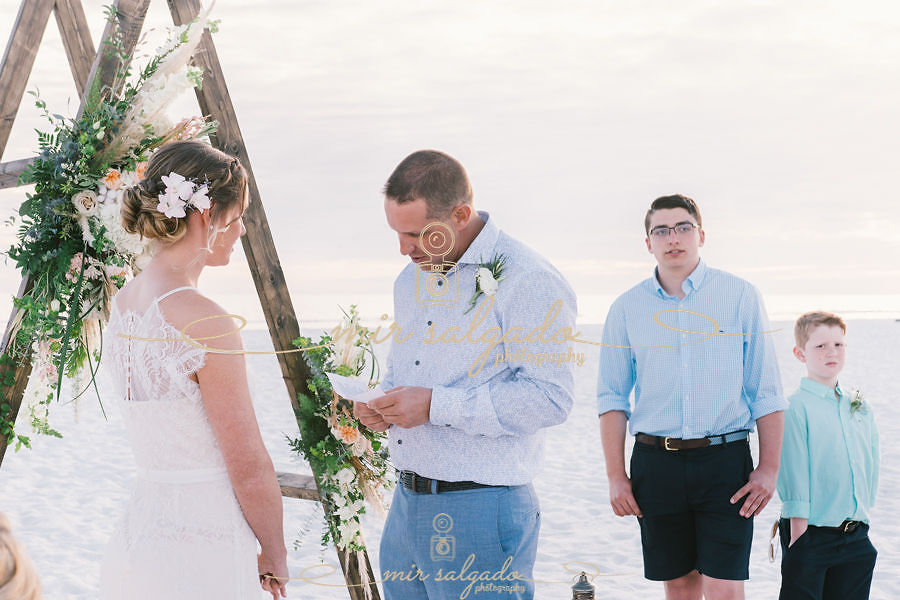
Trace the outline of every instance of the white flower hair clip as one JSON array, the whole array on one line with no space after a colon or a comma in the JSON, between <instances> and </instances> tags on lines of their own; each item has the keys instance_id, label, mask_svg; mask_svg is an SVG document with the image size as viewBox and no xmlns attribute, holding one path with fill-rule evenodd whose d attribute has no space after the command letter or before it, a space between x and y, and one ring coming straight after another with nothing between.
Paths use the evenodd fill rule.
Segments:
<instances>
[{"instance_id":1,"label":"white flower hair clip","mask_svg":"<svg viewBox=\"0 0 900 600\"><path fill-rule=\"evenodd\" d=\"M210 208L211 203L208 195L209 189L207 181L200 185L173 171L167 176L162 176L162 181L166 185L165 192L159 194L158 210L170 218L174 217L179 218L186 217L186 208L192 208L202 212Z\"/></svg>"}]
</instances>

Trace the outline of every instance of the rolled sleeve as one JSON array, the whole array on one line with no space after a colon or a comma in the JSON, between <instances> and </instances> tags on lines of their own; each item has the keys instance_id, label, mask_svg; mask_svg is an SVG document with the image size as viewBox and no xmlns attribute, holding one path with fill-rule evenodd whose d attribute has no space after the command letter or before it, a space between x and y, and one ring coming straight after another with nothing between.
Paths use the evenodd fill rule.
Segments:
<instances>
[{"instance_id":1,"label":"rolled sleeve","mask_svg":"<svg viewBox=\"0 0 900 600\"><path fill-rule=\"evenodd\" d=\"M755 421L769 414L780 411L786 410L786 402L784 398L780 396L770 396L765 398L758 398L749 405L751 418Z\"/></svg>"},{"instance_id":2,"label":"rolled sleeve","mask_svg":"<svg viewBox=\"0 0 900 600\"><path fill-rule=\"evenodd\" d=\"M742 308L744 335L743 391L752 419L756 420L774 412L786 410L788 405L783 393L770 324L767 317L763 301L757 289L748 284L749 288L742 298L745 304Z\"/></svg>"},{"instance_id":3,"label":"rolled sleeve","mask_svg":"<svg viewBox=\"0 0 900 600\"><path fill-rule=\"evenodd\" d=\"M629 398L636 381L636 373L633 349L630 346L622 303L618 300L610 308L603 329L599 363L597 390L598 415L613 411L622 411L630 420L631 412Z\"/></svg>"},{"instance_id":4,"label":"rolled sleeve","mask_svg":"<svg viewBox=\"0 0 900 600\"><path fill-rule=\"evenodd\" d=\"M785 427L781 457L781 464L777 481L777 490L782 502L782 518L810 518L810 461L806 420L801 408L793 406L785 414Z\"/></svg>"},{"instance_id":5,"label":"rolled sleeve","mask_svg":"<svg viewBox=\"0 0 900 600\"><path fill-rule=\"evenodd\" d=\"M782 507L782 518L798 518L809 519L810 511L810 501L784 501Z\"/></svg>"}]
</instances>

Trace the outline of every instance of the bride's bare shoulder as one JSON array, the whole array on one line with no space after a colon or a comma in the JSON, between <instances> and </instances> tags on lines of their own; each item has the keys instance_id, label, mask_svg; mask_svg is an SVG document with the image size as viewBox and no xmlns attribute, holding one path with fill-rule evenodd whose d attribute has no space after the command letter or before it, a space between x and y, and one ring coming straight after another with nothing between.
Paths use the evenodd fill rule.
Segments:
<instances>
[{"instance_id":1,"label":"bride's bare shoulder","mask_svg":"<svg viewBox=\"0 0 900 600\"><path fill-rule=\"evenodd\" d=\"M161 300L160 308L168 322L192 339L199 340L206 346L219 349L234 349L240 347L239 322L236 315L230 313L217 302L195 289L191 289L178 292Z\"/></svg>"}]
</instances>

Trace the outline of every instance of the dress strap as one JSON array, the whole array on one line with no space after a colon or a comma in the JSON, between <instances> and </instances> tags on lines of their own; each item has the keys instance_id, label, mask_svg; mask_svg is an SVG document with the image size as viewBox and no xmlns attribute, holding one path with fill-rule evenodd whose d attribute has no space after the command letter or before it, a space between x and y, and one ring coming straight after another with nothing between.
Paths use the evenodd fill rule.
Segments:
<instances>
[{"instance_id":1,"label":"dress strap","mask_svg":"<svg viewBox=\"0 0 900 600\"><path fill-rule=\"evenodd\" d=\"M197 288L190 286L183 286L168 291L157 298L156 301L157 303L161 301L170 295L179 291L186 290L196 290Z\"/></svg>"}]
</instances>

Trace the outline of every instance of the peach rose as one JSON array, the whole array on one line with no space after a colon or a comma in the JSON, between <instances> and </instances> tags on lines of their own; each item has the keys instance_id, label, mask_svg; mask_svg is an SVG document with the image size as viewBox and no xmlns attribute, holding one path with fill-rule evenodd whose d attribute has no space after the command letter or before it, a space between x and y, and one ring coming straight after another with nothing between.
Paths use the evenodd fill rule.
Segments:
<instances>
[{"instance_id":1,"label":"peach rose","mask_svg":"<svg viewBox=\"0 0 900 600\"><path fill-rule=\"evenodd\" d=\"M358 439L360 435L359 431L355 427L347 425L339 425L334 431L335 435L345 443L348 444L354 444Z\"/></svg>"},{"instance_id":2,"label":"peach rose","mask_svg":"<svg viewBox=\"0 0 900 600\"><path fill-rule=\"evenodd\" d=\"M110 190L118 190L122 185L122 176L120 171L116 169L112 169L99 181Z\"/></svg>"}]
</instances>

